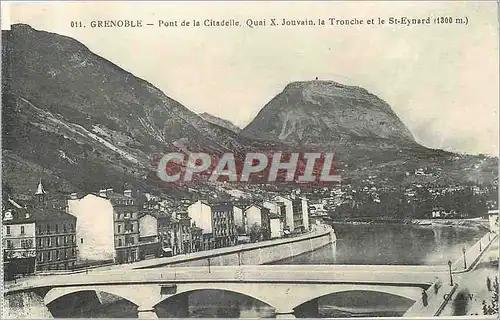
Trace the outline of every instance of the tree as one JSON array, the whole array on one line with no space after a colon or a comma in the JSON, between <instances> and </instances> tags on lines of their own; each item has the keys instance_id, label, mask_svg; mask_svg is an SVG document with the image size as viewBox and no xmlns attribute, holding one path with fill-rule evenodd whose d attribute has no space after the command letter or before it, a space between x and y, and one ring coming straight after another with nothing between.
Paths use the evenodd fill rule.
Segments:
<instances>
[{"instance_id":1,"label":"tree","mask_svg":"<svg viewBox=\"0 0 500 320\"><path fill-rule=\"evenodd\" d=\"M495 281L493 283L493 291L491 301L488 305L483 299L482 304L483 314L486 315L494 315L498 314L498 308L499 290L499 286L498 277L495 277Z\"/></svg>"}]
</instances>

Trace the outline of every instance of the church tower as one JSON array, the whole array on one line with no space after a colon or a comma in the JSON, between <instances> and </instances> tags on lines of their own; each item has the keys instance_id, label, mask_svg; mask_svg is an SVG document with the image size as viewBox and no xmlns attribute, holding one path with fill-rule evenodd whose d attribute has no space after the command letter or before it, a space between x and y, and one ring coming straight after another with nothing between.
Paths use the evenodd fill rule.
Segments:
<instances>
[{"instance_id":1,"label":"church tower","mask_svg":"<svg viewBox=\"0 0 500 320\"><path fill-rule=\"evenodd\" d=\"M36 193L35 194L35 198L36 202L40 202L38 203L44 202L46 197L46 193L42 184L41 178L40 178Z\"/></svg>"}]
</instances>

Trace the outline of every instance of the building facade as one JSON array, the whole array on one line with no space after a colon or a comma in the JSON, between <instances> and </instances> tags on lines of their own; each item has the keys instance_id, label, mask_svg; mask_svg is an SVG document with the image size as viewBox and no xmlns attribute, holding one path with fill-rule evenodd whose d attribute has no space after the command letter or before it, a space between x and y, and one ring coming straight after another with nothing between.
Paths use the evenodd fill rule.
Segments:
<instances>
[{"instance_id":1,"label":"building facade","mask_svg":"<svg viewBox=\"0 0 500 320\"><path fill-rule=\"evenodd\" d=\"M279 215L271 213L269 218L270 232L270 236L269 234L270 239L274 239L283 237L283 224L281 219Z\"/></svg>"},{"instance_id":2,"label":"building facade","mask_svg":"<svg viewBox=\"0 0 500 320\"><path fill-rule=\"evenodd\" d=\"M12 210L10 209L3 212L2 223L3 233L2 242L4 265L4 278L10 280L18 274L30 274L34 273L35 269L36 250L35 245L35 223L34 219L27 210Z\"/></svg>"},{"instance_id":3,"label":"building facade","mask_svg":"<svg viewBox=\"0 0 500 320\"><path fill-rule=\"evenodd\" d=\"M212 213L212 209L208 202L203 200L199 200L192 204L187 207L187 213L191 220L195 222L197 226L202 229L204 234L212 233L213 226Z\"/></svg>"},{"instance_id":4,"label":"building facade","mask_svg":"<svg viewBox=\"0 0 500 320\"><path fill-rule=\"evenodd\" d=\"M67 201L68 205L68 213L77 218L76 231L77 257L78 264L84 264L92 262L114 261L116 256L114 238L114 214L112 202L107 198L106 194L101 193L101 195L97 194L88 194L78 199L78 194L72 194L70 199Z\"/></svg>"},{"instance_id":5,"label":"building facade","mask_svg":"<svg viewBox=\"0 0 500 320\"><path fill-rule=\"evenodd\" d=\"M116 254L116 259L114 260L118 263L130 263L139 260L139 226L138 215L139 209L136 200L132 195L131 190L125 190L123 194L115 193L112 189L107 189L105 195L101 189L101 196L108 196L113 206L114 214L114 242Z\"/></svg>"},{"instance_id":6,"label":"building facade","mask_svg":"<svg viewBox=\"0 0 500 320\"><path fill-rule=\"evenodd\" d=\"M212 222L213 230L214 248L220 248L235 245L237 242L237 235L236 228L234 222L234 207L232 203L228 202L221 202L213 204L211 207L212 211Z\"/></svg>"},{"instance_id":7,"label":"building facade","mask_svg":"<svg viewBox=\"0 0 500 320\"><path fill-rule=\"evenodd\" d=\"M59 208L44 207L35 209L34 213L35 217L36 241L36 269L41 271L46 270L65 270L74 268L77 260L77 254L76 235L75 231L77 219Z\"/></svg>"},{"instance_id":8,"label":"building facade","mask_svg":"<svg viewBox=\"0 0 500 320\"><path fill-rule=\"evenodd\" d=\"M155 211L149 210L142 210L139 214L138 222L139 228L139 259L141 260L155 258L160 257L161 253L161 246L159 234L158 220L157 215Z\"/></svg>"},{"instance_id":9,"label":"building facade","mask_svg":"<svg viewBox=\"0 0 500 320\"><path fill-rule=\"evenodd\" d=\"M288 197L281 196L277 196L273 199L277 204L277 212L282 218L282 219L284 226L284 231L285 233L293 231L295 227L294 221L293 208L292 200Z\"/></svg>"},{"instance_id":10,"label":"building facade","mask_svg":"<svg viewBox=\"0 0 500 320\"><path fill-rule=\"evenodd\" d=\"M39 184L32 203L31 209L35 222L36 258L36 271L55 270L67 270L75 267L77 259L76 232L75 234L77 218L67 213L67 208L65 199L49 199L40 180Z\"/></svg>"}]
</instances>

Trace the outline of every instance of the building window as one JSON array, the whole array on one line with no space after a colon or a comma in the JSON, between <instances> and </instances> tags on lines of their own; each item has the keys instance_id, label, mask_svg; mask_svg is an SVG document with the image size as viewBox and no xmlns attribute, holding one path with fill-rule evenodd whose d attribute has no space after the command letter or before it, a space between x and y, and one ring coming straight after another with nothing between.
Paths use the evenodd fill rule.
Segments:
<instances>
[{"instance_id":1,"label":"building window","mask_svg":"<svg viewBox=\"0 0 500 320\"><path fill-rule=\"evenodd\" d=\"M121 247L122 245L122 239L118 239L118 246Z\"/></svg>"},{"instance_id":2,"label":"building window","mask_svg":"<svg viewBox=\"0 0 500 320\"><path fill-rule=\"evenodd\" d=\"M82 237L81 239L81 243L82 245L84 241Z\"/></svg>"},{"instance_id":3,"label":"building window","mask_svg":"<svg viewBox=\"0 0 500 320\"><path fill-rule=\"evenodd\" d=\"M47 254L47 261L50 261L51 259L51 251L48 251Z\"/></svg>"},{"instance_id":4,"label":"building window","mask_svg":"<svg viewBox=\"0 0 500 320\"><path fill-rule=\"evenodd\" d=\"M121 225L118 225L118 233L121 233Z\"/></svg>"},{"instance_id":5,"label":"building window","mask_svg":"<svg viewBox=\"0 0 500 320\"><path fill-rule=\"evenodd\" d=\"M68 240L67 242L67 236L64 236L64 245L67 245Z\"/></svg>"},{"instance_id":6,"label":"building window","mask_svg":"<svg viewBox=\"0 0 500 320\"><path fill-rule=\"evenodd\" d=\"M59 225L57 224L55 224L55 233L58 233L59 231Z\"/></svg>"},{"instance_id":7,"label":"building window","mask_svg":"<svg viewBox=\"0 0 500 320\"><path fill-rule=\"evenodd\" d=\"M59 250L56 250L55 254L56 252L56 260L59 260L60 258L60 254Z\"/></svg>"},{"instance_id":8,"label":"building window","mask_svg":"<svg viewBox=\"0 0 500 320\"><path fill-rule=\"evenodd\" d=\"M51 224L47 224L46 227L47 233L50 233L51 230L50 225Z\"/></svg>"},{"instance_id":9,"label":"building window","mask_svg":"<svg viewBox=\"0 0 500 320\"><path fill-rule=\"evenodd\" d=\"M37 241L37 245L40 249L41 248L43 247L43 243L41 238L38 238Z\"/></svg>"},{"instance_id":10,"label":"building window","mask_svg":"<svg viewBox=\"0 0 500 320\"><path fill-rule=\"evenodd\" d=\"M134 228L133 229L133 224L131 223L126 223L125 226L125 231L128 232L133 232Z\"/></svg>"},{"instance_id":11,"label":"building window","mask_svg":"<svg viewBox=\"0 0 500 320\"><path fill-rule=\"evenodd\" d=\"M25 233L25 226L21 226L20 229L21 227L21 235L24 235Z\"/></svg>"},{"instance_id":12,"label":"building window","mask_svg":"<svg viewBox=\"0 0 500 320\"><path fill-rule=\"evenodd\" d=\"M9 235L11 234L11 230L10 226L6 226L6 234Z\"/></svg>"},{"instance_id":13,"label":"building window","mask_svg":"<svg viewBox=\"0 0 500 320\"><path fill-rule=\"evenodd\" d=\"M50 247L51 245L51 238L49 237L47 237L47 246Z\"/></svg>"},{"instance_id":14,"label":"building window","mask_svg":"<svg viewBox=\"0 0 500 320\"><path fill-rule=\"evenodd\" d=\"M56 247L59 246L59 237L55 237L55 245Z\"/></svg>"},{"instance_id":15,"label":"building window","mask_svg":"<svg viewBox=\"0 0 500 320\"><path fill-rule=\"evenodd\" d=\"M66 233L67 231L67 225L65 224L63 224L63 232Z\"/></svg>"},{"instance_id":16,"label":"building window","mask_svg":"<svg viewBox=\"0 0 500 320\"><path fill-rule=\"evenodd\" d=\"M74 248L72 248L72 257L75 257L76 253L76 249Z\"/></svg>"},{"instance_id":17,"label":"building window","mask_svg":"<svg viewBox=\"0 0 500 320\"><path fill-rule=\"evenodd\" d=\"M33 242L32 244L32 239L27 239L29 240L21 240L21 247L24 249L32 248Z\"/></svg>"},{"instance_id":18,"label":"building window","mask_svg":"<svg viewBox=\"0 0 500 320\"><path fill-rule=\"evenodd\" d=\"M42 234L42 228L39 224L38 229L38 233L41 234Z\"/></svg>"},{"instance_id":19,"label":"building window","mask_svg":"<svg viewBox=\"0 0 500 320\"><path fill-rule=\"evenodd\" d=\"M7 247L8 249L12 249L13 248L13 244L11 240L7 240Z\"/></svg>"}]
</instances>

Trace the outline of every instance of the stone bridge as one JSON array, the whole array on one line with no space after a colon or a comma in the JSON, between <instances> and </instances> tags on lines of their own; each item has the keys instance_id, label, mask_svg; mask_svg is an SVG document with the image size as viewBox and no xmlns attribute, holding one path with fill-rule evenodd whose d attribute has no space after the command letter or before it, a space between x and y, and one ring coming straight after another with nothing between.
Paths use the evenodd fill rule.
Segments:
<instances>
[{"instance_id":1,"label":"stone bridge","mask_svg":"<svg viewBox=\"0 0 500 320\"><path fill-rule=\"evenodd\" d=\"M416 301L420 299L423 290L427 290L438 278L445 278L446 270L441 267L409 266L379 266L313 265L271 265L261 266L191 267L93 272L88 274L79 274L52 276L47 276L8 286L4 291L5 296L19 292L34 292L43 298L45 305L69 294L84 291L106 292L123 298L137 305L138 318L157 318L155 307L162 302L185 293L208 289L235 292L258 300L274 308L277 318L293 318L294 309L304 304L333 293L349 291L373 291L390 294Z\"/></svg>"}]
</instances>

